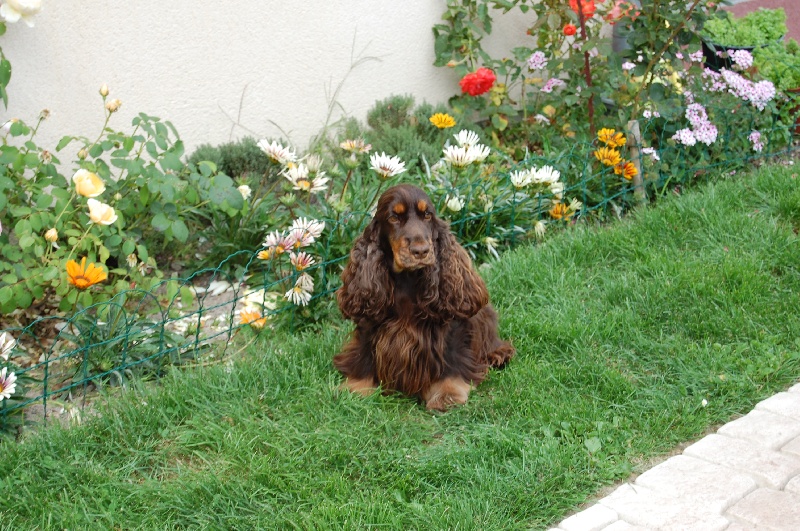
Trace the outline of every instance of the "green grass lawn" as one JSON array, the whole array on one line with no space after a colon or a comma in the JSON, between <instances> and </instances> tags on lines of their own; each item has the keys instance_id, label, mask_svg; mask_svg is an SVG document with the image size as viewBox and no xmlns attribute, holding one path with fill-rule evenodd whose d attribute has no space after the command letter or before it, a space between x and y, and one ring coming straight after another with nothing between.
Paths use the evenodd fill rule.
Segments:
<instances>
[{"instance_id":1,"label":"green grass lawn","mask_svg":"<svg viewBox=\"0 0 800 531\"><path fill-rule=\"evenodd\" d=\"M173 373L158 386L142 387L99 407L101 415L67 431L56 427L30 434L22 444L1 444L0 525L1 529L149 529L182 528L235 529L508 529L547 528L605 486L625 478L658 456L749 409L756 403L800 378L800 186L791 168L766 167L751 175L704 187L682 197L674 197L612 226L578 228L550 238L545 244L510 251L485 274L505 335L515 343L519 354L504 370L493 372L465 406L444 414L432 414L411 400L395 396L358 397L336 391L339 379L330 362L351 327L339 319L320 332L298 336L264 334L235 364Z\"/></svg>"}]
</instances>

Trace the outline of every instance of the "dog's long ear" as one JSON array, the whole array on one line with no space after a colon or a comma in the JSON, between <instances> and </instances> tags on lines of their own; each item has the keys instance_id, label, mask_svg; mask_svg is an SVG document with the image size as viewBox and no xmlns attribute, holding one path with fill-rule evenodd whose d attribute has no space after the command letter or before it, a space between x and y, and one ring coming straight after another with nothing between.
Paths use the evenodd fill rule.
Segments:
<instances>
[{"instance_id":1,"label":"dog's long ear","mask_svg":"<svg viewBox=\"0 0 800 531\"><path fill-rule=\"evenodd\" d=\"M357 323L365 319L380 321L384 319L393 300L393 287L386 264L385 256L380 244L380 228L378 220L374 218L362 235L357 238L351 250L349 262L341 276L343 285L337 292L338 305L343 315Z\"/></svg>"},{"instance_id":2,"label":"dog's long ear","mask_svg":"<svg viewBox=\"0 0 800 531\"><path fill-rule=\"evenodd\" d=\"M438 301L439 311L442 316L463 319L470 318L489 303L488 291L482 279L473 268L470 257L451 232L448 224L437 219L437 234L436 244L438 256L437 261L439 270Z\"/></svg>"}]
</instances>

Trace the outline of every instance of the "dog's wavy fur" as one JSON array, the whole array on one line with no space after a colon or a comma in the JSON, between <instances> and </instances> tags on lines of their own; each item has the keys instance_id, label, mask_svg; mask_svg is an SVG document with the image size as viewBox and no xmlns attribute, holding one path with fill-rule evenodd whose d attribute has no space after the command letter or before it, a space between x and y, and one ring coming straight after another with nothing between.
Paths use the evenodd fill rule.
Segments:
<instances>
[{"instance_id":1,"label":"dog's wavy fur","mask_svg":"<svg viewBox=\"0 0 800 531\"><path fill-rule=\"evenodd\" d=\"M484 380L490 366L501 367L514 355L514 348L498 337L496 313L490 304L486 286L474 269L467 253L458 243L445 222L436 217L432 202L422 190L412 185L397 185L380 196L374 218L353 246L348 264L342 274L343 285L336 295L341 313L357 325L352 336L332 363L346 378L344 386L355 392L368 393L380 385L384 391L397 391L423 400L428 408L441 410L466 402L470 389Z\"/></svg>"}]
</instances>

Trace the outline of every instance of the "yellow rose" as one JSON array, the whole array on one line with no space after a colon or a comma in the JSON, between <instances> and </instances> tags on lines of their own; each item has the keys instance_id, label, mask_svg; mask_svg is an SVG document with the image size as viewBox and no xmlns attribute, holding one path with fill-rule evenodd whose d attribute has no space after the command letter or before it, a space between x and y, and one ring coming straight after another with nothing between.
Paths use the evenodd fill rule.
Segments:
<instances>
[{"instance_id":1,"label":"yellow rose","mask_svg":"<svg viewBox=\"0 0 800 531\"><path fill-rule=\"evenodd\" d=\"M75 185L77 193L88 198L93 198L98 196L104 192L105 186L103 182L96 174L84 169L79 169L73 176L72 180Z\"/></svg>"},{"instance_id":2,"label":"yellow rose","mask_svg":"<svg viewBox=\"0 0 800 531\"><path fill-rule=\"evenodd\" d=\"M112 225L118 218L113 207L90 198L87 203L89 208L89 215L91 222L104 225Z\"/></svg>"},{"instance_id":3,"label":"yellow rose","mask_svg":"<svg viewBox=\"0 0 800 531\"><path fill-rule=\"evenodd\" d=\"M45 240L51 243L56 242L58 239L58 231L54 228L49 228L51 229L47 230L44 236Z\"/></svg>"}]
</instances>

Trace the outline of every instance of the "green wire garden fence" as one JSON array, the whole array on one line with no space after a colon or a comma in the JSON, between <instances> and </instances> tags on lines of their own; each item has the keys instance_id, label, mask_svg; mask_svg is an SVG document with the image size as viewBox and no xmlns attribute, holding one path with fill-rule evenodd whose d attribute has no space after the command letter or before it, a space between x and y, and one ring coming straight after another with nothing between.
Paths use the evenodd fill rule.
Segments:
<instances>
[{"instance_id":1,"label":"green wire garden fence","mask_svg":"<svg viewBox=\"0 0 800 531\"><path fill-rule=\"evenodd\" d=\"M198 271L185 278L165 280L150 291L132 289L66 316L42 316L24 327L1 330L13 337L33 362L16 370L19 392L0 403L0 432L12 433L25 423L45 421L57 411L82 409L93 391L102 385L123 386L132 379L158 379L171 366L190 366L224 360L239 329L250 325L241 323L240 313L245 304L257 304L268 328L279 322L297 330L308 316L307 308L284 302L283 294L300 273L282 270L276 261L259 260L258 249L237 251L215 267ZM532 155L508 169L442 187L430 168L421 180L439 209L439 214L450 220L452 229L474 257L483 259L533 238L544 222L561 228L577 221L614 219L673 190L745 167L754 161L793 156L794 124L774 123L771 128L761 127L758 152L741 139L753 130L719 112L718 137L713 146L684 146L671 141L657 120L629 124L627 154L639 169L640 179L625 180L593 155L598 143L576 143L556 156ZM345 212L337 219L325 219L325 232L315 247L319 260L304 272L315 278L315 289L309 304L334 307L332 293L339 287L339 274L349 256L330 244L334 233L340 241L351 242L370 220L369 212ZM547 194L526 194L515 188L511 178L513 171L548 165L560 172L563 183L563 204L575 198L582 203L573 214L554 219L552 197ZM464 206L456 212L444 206L448 197L458 194Z\"/></svg>"}]
</instances>

